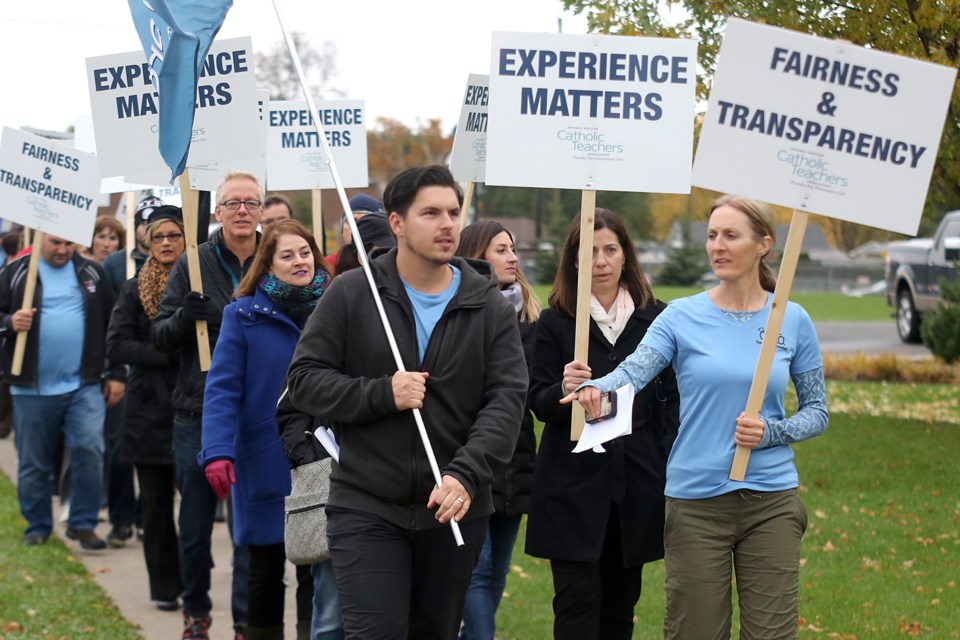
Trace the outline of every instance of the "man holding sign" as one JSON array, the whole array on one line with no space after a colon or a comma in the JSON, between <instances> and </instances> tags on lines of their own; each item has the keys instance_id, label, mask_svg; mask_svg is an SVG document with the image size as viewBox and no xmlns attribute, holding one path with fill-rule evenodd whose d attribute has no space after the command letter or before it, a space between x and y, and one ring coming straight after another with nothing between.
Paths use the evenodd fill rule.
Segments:
<instances>
[{"instance_id":1,"label":"man holding sign","mask_svg":"<svg viewBox=\"0 0 960 640\"><path fill-rule=\"evenodd\" d=\"M70 453L72 492L66 537L77 540L84 550L102 550L107 544L95 534L102 490L104 441L103 428L107 402L114 405L122 394L120 382L104 379L105 333L115 298L100 266L77 255L75 243L46 233L42 240L33 309L22 309L30 257L17 259L0 273L0 333L5 339L3 351L4 378L11 385L18 457L18 498L27 526L23 541L29 545L44 544L52 532L51 483L56 445L62 437ZM16 333L27 333L25 358L19 376L11 373Z\"/></svg>"}]
</instances>

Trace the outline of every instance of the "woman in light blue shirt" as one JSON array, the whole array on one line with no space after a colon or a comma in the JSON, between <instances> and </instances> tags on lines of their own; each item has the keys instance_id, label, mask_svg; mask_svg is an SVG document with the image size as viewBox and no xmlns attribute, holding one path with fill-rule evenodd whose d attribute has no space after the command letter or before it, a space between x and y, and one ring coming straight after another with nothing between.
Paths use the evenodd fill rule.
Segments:
<instances>
[{"instance_id":1,"label":"woman in light blue shirt","mask_svg":"<svg viewBox=\"0 0 960 640\"><path fill-rule=\"evenodd\" d=\"M821 434L827 426L828 417L819 344L810 318L799 305L788 303L759 420L747 418L744 412L771 306L775 278L765 260L775 245L773 214L765 204L749 198L727 195L718 199L711 209L706 250L719 284L709 291L673 302L653 323L636 351L611 374L585 383L560 402L580 401L589 417L598 413L600 393L631 383L639 390L671 363L676 371L681 396L681 428L667 463L665 542L667 612L664 627L665 639L728 638L730 633L732 572L736 573L742 638L797 638L800 544L808 519L798 492L799 481L789 444ZM753 450L744 482L730 480L729 473L736 444ZM793 380L799 399L799 410L787 419L782 401L789 380Z\"/></svg>"}]
</instances>

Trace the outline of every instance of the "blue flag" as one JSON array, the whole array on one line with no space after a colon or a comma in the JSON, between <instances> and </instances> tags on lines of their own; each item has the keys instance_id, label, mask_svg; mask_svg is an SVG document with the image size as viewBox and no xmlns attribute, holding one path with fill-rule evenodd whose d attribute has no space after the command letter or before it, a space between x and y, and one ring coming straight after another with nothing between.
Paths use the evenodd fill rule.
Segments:
<instances>
[{"instance_id":1,"label":"blue flag","mask_svg":"<svg viewBox=\"0 0 960 640\"><path fill-rule=\"evenodd\" d=\"M182 174L186 164L192 135L198 78L209 48L232 4L232 0L128 0L135 26L147 57L151 79L159 94L159 148L162 158L172 171L172 180Z\"/></svg>"}]
</instances>

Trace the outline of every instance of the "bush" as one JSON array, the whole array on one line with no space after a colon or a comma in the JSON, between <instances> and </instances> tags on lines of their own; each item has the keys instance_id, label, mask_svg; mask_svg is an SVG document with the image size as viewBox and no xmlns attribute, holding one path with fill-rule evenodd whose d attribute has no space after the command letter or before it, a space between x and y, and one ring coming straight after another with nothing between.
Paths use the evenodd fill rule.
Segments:
<instances>
[{"instance_id":1,"label":"bush","mask_svg":"<svg viewBox=\"0 0 960 640\"><path fill-rule=\"evenodd\" d=\"M824 371L826 379L853 381L880 381L906 383L960 384L960 366L946 364L934 359L911 360L897 357L891 354L884 354L869 356L861 353L849 356L824 355Z\"/></svg>"},{"instance_id":2,"label":"bush","mask_svg":"<svg viewBox=\"0 0 960 640\"><path fill-rule=\"evenodd\" d=\"M921 326L921 336L924 343L934 355L940 358L947 364L952 364L960 360L960 278L955 278L951 280L941 279L941 301L937 310L924 316ZM957 267L960 271L960 262Z\"/></svg>"}]
</instances>

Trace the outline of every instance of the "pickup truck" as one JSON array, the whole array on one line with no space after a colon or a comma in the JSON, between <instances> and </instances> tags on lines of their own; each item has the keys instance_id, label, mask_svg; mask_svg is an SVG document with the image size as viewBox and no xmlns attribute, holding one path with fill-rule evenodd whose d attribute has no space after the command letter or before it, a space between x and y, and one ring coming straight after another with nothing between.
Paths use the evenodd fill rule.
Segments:
<instances>
[{"instance_id":1,"label":"pickup truck","mask_svg":"<svg viewBox=\"0 0 960 640\"><path fill-rule=\"evenodd\" d=\"M940 279L957 277L956 263L960 256L960 210L945 214L933 238L919 238L898 242L893 242L888 245L885 274L887 303L895 308L896 325L901 340L906 343L920 342L920 326L923 314L936 310L940 301Z\"/></svg>"}]
</instances>

